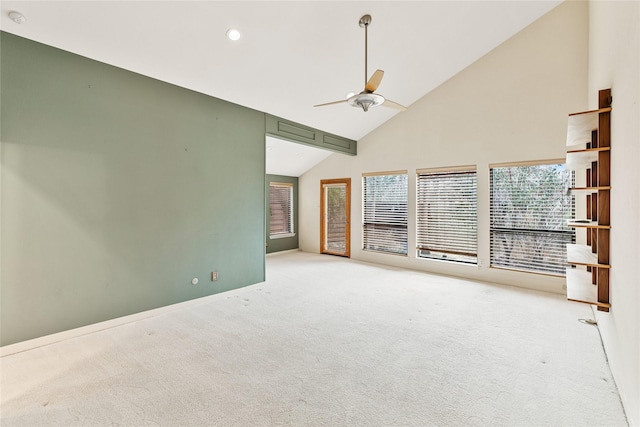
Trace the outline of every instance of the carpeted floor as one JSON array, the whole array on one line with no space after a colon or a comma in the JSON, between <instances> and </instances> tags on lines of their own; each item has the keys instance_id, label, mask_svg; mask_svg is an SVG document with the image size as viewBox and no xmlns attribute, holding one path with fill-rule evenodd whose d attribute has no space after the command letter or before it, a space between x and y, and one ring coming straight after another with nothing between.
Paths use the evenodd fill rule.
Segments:
<instances>
[{"instance_id":1,"label":"carpeted floor","mask_svg":"<svg viewBox=\"0 0 640 427\"><path fill-rule=\"evenodd\" d=\"M267 282L201 299L203 304L1 358L1 422L2 426L72 425L279 426L624 426L628 425L601 345L597 327L580 323L577 319L593 317L590 306L568 302L561 296L372 265L335 257L295 252L267 258Z\"/></svg>"}]
</instances>

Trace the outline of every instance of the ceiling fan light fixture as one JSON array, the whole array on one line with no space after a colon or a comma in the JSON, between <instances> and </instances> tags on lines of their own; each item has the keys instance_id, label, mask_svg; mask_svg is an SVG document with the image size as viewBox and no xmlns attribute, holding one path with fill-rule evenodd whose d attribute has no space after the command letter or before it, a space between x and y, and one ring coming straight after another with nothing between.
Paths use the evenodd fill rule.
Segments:
<instances>
[{"instance_id":1,"label":"ceiling fan light fixture","mask_svg":"<svg viewBox=\"0 0 640 427\"><path fill-rule=\"evenodd\" d=\"M386 100L383 96L373 93L368 93L364 92L351 96L347 101L351 106L356 107L362 108L366 113L370 107L374 107L382 104Z\"/></svg>"}]
</instances>

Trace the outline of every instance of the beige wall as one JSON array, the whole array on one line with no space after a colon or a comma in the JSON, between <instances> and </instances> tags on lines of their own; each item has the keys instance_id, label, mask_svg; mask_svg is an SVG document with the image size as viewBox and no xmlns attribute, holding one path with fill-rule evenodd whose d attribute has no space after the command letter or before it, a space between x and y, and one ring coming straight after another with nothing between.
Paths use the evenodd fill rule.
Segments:
<instances>
[{"instance_id":1,"label":"beige wall","mask_svg":"<svg viewBox=\"0 0 640 427\"><path fill-rule=\"evenodd\" d=\"M612 307L609 313L598 313L597 318L608 359L631 425L640 427L640 261L640 175L638 171L640 163L640 111L638 106L640 99L640 3L636 1L624 2L595 1L590 3L589 94L589 107L597 107L597 93L599 89L611 88L613 96L611 158L611 259L610 298Z\"/></svg>"},{"instance_id":2,"label":"beige wall","mask_svg":"<svg viewBox=\"0 0 640 427\"><path fill-rule=\"evenodd\" d=\"M319 252L319 179L352 177L352 258L386 264L563 293L563 278L489 269L489 182L488 165L493 163L530 160L561 159L565 156L566 118L568 113L582 110L587 106L588 24L588 5L583 2L566 2L412 105L408 111L401 113L359 141L359 152L356 158L333 155L300 178L300 215L301 227L300 246L303 251ZM453 165L478 165L478 240L479 266L472 266L417 258L411 249L406 257L362 251L361 175L366 172L404 170L409 171L409 195L415 194L415 169ZM415 197L409 197L409 248L415 248ZM364 112L349 111L355 121ZM374 109L366 114L377 114Z\"/></svg>"}]
</instances>

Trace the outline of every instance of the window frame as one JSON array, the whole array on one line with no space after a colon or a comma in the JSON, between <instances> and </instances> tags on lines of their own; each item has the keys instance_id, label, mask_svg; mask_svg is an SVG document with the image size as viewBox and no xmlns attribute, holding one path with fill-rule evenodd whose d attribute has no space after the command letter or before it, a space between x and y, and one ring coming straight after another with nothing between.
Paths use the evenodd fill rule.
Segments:
<instances>
[{"instance_id":1,"label":"window frame","mask_svg":"<svg viewBox=\"0 0 640 427\"><path fill-rule=\"evenodd\" d=\"M362 249L363 251L401 256L408 256L408 207L409 203L408 178L408 170L400 170L398 171L391 171L367 173L362 173ZM389 215L396 209L381 211L376 210L376 200L368 200L367 192L370 185L367 180L386 176L399 176L404 177L404 204L400 203L396 208L400 214L403 210L405 215L399 215L400 218L393 218ZM394 251L393 247L399 245L402 249ZM400 231L397 235L392 230L404 230L404 234ZM394 237L388 239L384 239L384 234ZM368 235L376 236L369 241ZM379 230L375 230L376 226L379 226ZM367 228L372 228L370 233ZM369 215L373 214L373 218Z\"/></svg>"},{"instance_id":2,"label":"window frame","mask_svg":"<svg viewBox=\"0 0 640 427\"><path fill-rule=\"evenodd\" d=\"M292 237L296 237L295 228L295 223L294 219L295 211L294 184L287 182L279 182L273 181L269 183L269 239L279 239ZM287 217L287 213L283 214L284 218L288 224L287 230L280 232L273 232L272 228L273 208L273 203L271 191L272 187L282 189L286 188L288 191L288 219Z\"/></svg>"},{"instance_id":3,"label":"window frame","mask_svg":"<svg viewBox=\"0 0 640 427\"><path fill-rule=\"evenodd\" d=\"M416 170L416 215L415 219L416 233L416 258L457 263L469 265L478 265L478 174L476 165L420 169ZM453 208L448 207L452 204L465 206L472 205L472 214L457 217L452 216ZM434 233L429 228L442 229L442 236L439 242L427 243L432 238ZM426 186L432 178L434 183L448 188L431 191ZM460 177L469 175L473 176L472 183L461 182ZM461 233L456 227L472 229L474 233ZM465 191L472 191L472 197L465 197ZM467 251L471 246L475 246L473 252ZM428 252L434 254L430 257L422 252ZM461 197L448 197L454 194ZM457 189L457 193L451 192ZM428 208L433 205L433 209Z\"/></svg>"},{"instance_id":4,"label":"window frame","mask_svg":"<svg viewBox=\"0 0 640 427\"><path fill-rule=\"evenodd\" d=\"M566 243L576 243L576 234L574 229L568 226L567 220L575 216L575 196L567 190L575 184L575 172L566 168L566 159L554 159L548 160L489 164L489 248L490 252L489 261L490 268L500 269L558 277L566 277ZM563 227L559 229L531 228L519 228L494 226L497 220L494 211L494 169L543 166L552 166L554 165L564 165L564 171L570 173L569 182L566 190L559 194L562 199L566 193L570 204L568 212L564 214L564 218L557 217L552 219L562 222ZM558 242L555 242L563 254L563 261L552 263L546 262L542 263L546 268L523 267L522 263L514 262L513 265L508 265L504 262L495 262L494 240L497 233L512 233L512 235L534 236L541 237L545 234L549 236L557 236ZM499 215L504 216L503 211ZM565 240L561 241L563 235Z\"/></svg>"}]
</instances>

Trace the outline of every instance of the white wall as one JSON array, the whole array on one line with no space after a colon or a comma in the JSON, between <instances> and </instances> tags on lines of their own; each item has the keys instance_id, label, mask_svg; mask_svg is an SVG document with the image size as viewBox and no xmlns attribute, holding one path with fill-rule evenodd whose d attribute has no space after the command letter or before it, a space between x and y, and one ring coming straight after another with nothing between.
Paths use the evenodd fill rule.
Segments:
<instances>
[{"instance_id":1,"label":"white wall","mask_svg":"<svg viewBox=\"0 0 640 427\"><path fill-rule=\"evenodd\" d=\"M565 158L566 114L585 109L588 102L587 86L588 46L588 5L583 2L565 2L448 81L359 141L357 157L333 155L300 178L300 246L303 251L319 252L319 179L351 177L352 181L352 258L386 264L563 293L564 279L555 277L499 270L489 268L489 163ZM366 172L409 170L409 195L415 194L415 169L477 164L478 172L478 237L479 267L432 260L417 259L413 250L405 257L362 251L361 175ZM415 197L409 197L409 248L415 248ZM345 112L357 120L364 112L353 109ZM373 109L365 114L377 114ZM424 43L438 42L425 39Z\"/></svg>"},{"instance_id":2,"label":"white wall","mask_svg":"<svg viewBox=\"0 0 640 427\"><path fill-rule=\"evenodd\" d=\"M608 359L631 425L640 427L640 285L640 175L638 171L640 163L640 112L638 104L640 99L640 3L636 1L624 2L595 1L590 3L589 91L589 107L597 108L597 93L599 89L611 88L613 99L612 109L611 152L611 256L610 297L612 306L609 313L598 313L597 318Z\"/></svg>"}]
</instances>

